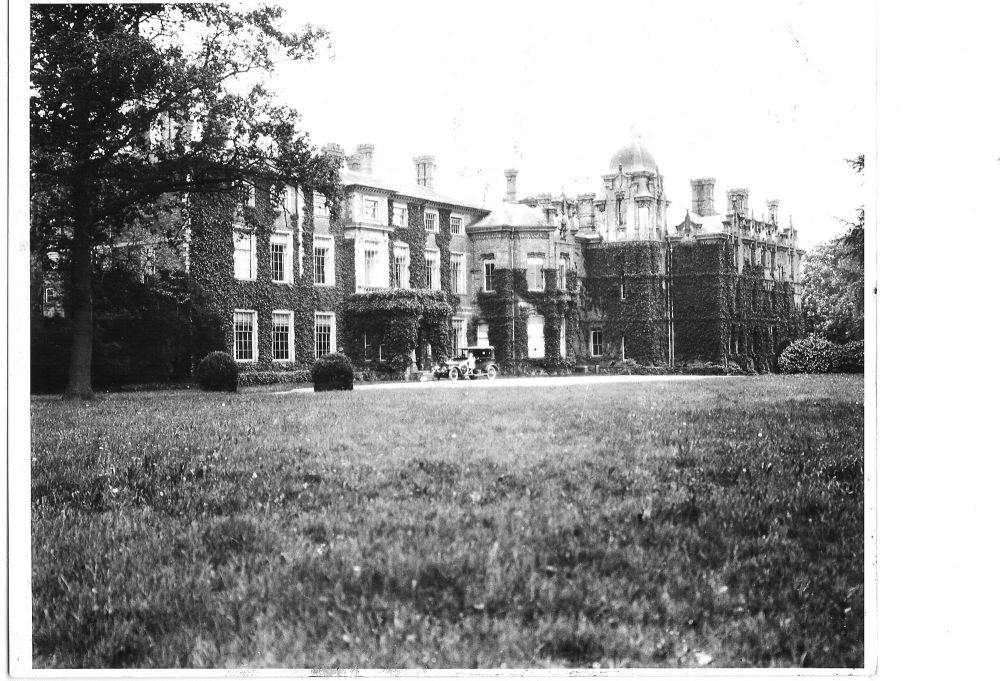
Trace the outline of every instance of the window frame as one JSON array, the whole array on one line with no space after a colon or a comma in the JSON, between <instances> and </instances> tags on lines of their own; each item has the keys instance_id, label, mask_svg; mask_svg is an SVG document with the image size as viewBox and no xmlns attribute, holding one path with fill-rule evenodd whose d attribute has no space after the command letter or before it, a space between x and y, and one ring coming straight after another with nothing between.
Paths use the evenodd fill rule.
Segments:
<instances>
[{"instance_id":1,"label":"window frame","mask_svg":"<svg viewBox=\"0 0 1000 681\"><path fill-rule=\"evenodd\" d=\"M466 255L462 253L451 252L450 257L450 270L452 277L452 293L459 295L467 295L467 286ZM456 275L456 264L457 266L457 278Z\"/></svg>"},{"instance_id":2,"label":"window frame","mask_svg":"<svg viewBox=\"0 0 1000 681\"><path fill-rule=\"evenodd\" d=\"M272 283L288 284L293 284L292 267L292 232L283 231L275 231L270 237L269 249L270 257L269 263L270 275L270 279ZM274 253L273 246L280 245L284 247L282 261L282 273L284 278L280 279L274 279Z\"/></svg>"},{"instance_id":3,"label":"window frame","mask_svg":"<svg viewBox=\"0 0 1000 681\"><path fill-rule=\"evenodd\" d=\"M425 249L425 275L424 282L426 285L428 275L431 279L430 284L430 290L441 290L440 263L440 251L432 249ZM434 263L433 267L430 263Z\"/></svg>"},{"instance_id":4,"label":"window frame","mask_svg":"<svg viewBox=\"0 0 1000 681\"><path fill-rule=\"evenodd\" d=\"M257 361L259 356L258 345L259 347L258 330L258 316L256 310L237 308L233 310L232 326L233 330L233 357L236 362L251 363ZM251 317L251 340L250 344L251 354L250 358L240 358L238 351L238 339L236 325L236 318L237 314L249 314Z\"/></svg>"},{"instance_id":5,"label":"window frame","mask_svg":"<svg viewBox=\"0 0 1000 681\"><path fill-rule=\"evenodd\" d=\"M272 311L271 358L272 362L291 363L295 363L295 340L294 311L290 310L278 309ZM275 319L276 315L288 315L288 357L283 359L275 358L275 349L276 345L275 332L276 324Z\"/></svg>"},{"instance_id":6,"label":"window frame","mask_svg":"<svg viewBox=\"0 0 1000 681\"><path fill-rule=\"evenodd\" d=\"M462 216L451 215L449 222L450 233L453 235L462 235L463 233L464 221ZM456 220L457 222L457 231L456 228Z\"/></svg>"},{"instance_id":7,"label":"window frame","mask_svg":"<svg viewBox=\"0 0 1000 681\"><path fill-rule=\"evenodd\" d=\"M424 209L423 214L423 219L425 232L438 233L440 229L439 220L439 215L437 211ZM427 224L428 222L428 218L432 218L433 228L428 228Z\"/></svg>"},{"instance_id":8,"label":"window frame","mask_svg":"<svg viewBox=\"0 0 1000 681\"><path fill-rule=\"evenodd\" d=\"M392 225L393 227L402 228L408 228L408 208L406 204L400 204L393 201Z\"/></svg>"},{"instance_id":9,"label":"window frame","mask_svg":"<svg viewBox=\"0 0 1000 681\"><path fill-rule=\"evenodd\" d=\"M317 359L327 353L320 353L318 342L319 334L318 329L321 316L330 318L330 332L329 353L336 352L336 314L332 311L314 311L314 355Z\"/></svg>"},{"instance_id":10,"label":"window frame","mask_svg":"<svg viewBox=\"0 0 1000 681\"><path fill-rule=\"evenodd\" d=\"M483 292L496 292L494 279L495 275L496 263L495 258L483 259Z\"/></svg>"},{"instance_id":11,"label":"window frame","mask_svg":"<svg viewBox=\"0 0 1000 681\"><path fill-rule=\"evenodd\" d=\"M362 221L370 223L379 223L379 206L380 202L378 198L371 198L363 194L362 199ZM369 206L374 206L373 216L368 216L368 210Z\"/></svg>"},{"instance_id":12,"label":"window frame","mask_svg":"<svg viewBox=\"0 0 1000 681\"><path fill-rule=\"evenodd\" d=\"M256 235L250 231L233 229L233 249L234 266L233 273L234 279L241 281L256 281L257 277L257 244ZM245 250L249 251L249 277L242 277L238 271L237 254L241 250ZM249 246L245 249L240 249L239 244L244 241L249 242Z\"/></svg>"},{"instance_id":13,"label":"window frame","mask_svg":"<svg viewBox=\"0 0 1000 681\"><path fill-rule=\"evenodd\" d=\"M314 286L320 286L329 287L335 285L335 244L332 236L320 235L314 235L313 240L313 265L314 275L313 279ZM326 255L323 259L324 265L324 281L320 282L316 280L318 269L317 249L326 251Z\"/></svg>"},{"instance_id":14,"label":"window frame","mask_svg":"<svg viewBox=\"0 0 1000 681\"><path fill-rule=\"evenodd\" d=\"M410 261L409 244L394 243L393 248L393 260L392 262L393 272L396 282L396 288L403 289L410 289ZM405 264L405 272L397 266L401 258Z\"/></svg>"},{"instance_id":15,"label":"window frame","mask_svg":"<svg viewBox=\"0 0 1000 681\"><path fill-rule=\"evenodd\" d=\"M362 258L362 269L363 279L362 286L373 287L381 286L378 282L379 278L379 272L381 261L380 255L382 251L382 242L372 239L364 239L361 244ZM371 272L369 272L369 261L368 257L369 253L374 253L374 258L371 265Z\"/></svg>"},{"instance_id":16,"label":"window frame","mask_svg":"<svg viewBox=\"0 0 1000 681\"><path fill-rule=\"evenodd\" d=\"M526 259L528 266L526 273L528 279L527 283L529 291L544 291L545 287L544 275L545 263L545 257L530 256ZM539 265L537 270L538 286L534 286L535 283L532 276L532 266L536 263Z\"/></svg>"},{"instance_id":17,"label":"window frame","mask_svg":"<svg viewBox=\"0 0 1000 681\"><path fill-rule=\"evenodd\" d=\"M604 353L603 334L603 327L593 328L590 331L590 341L589 345L590 355L593 357L603 357ZM595 345L595 334L597 337L597 342ZM601 352L595 352L595 349L599 349Z\"/></svg>"}]
</instances>

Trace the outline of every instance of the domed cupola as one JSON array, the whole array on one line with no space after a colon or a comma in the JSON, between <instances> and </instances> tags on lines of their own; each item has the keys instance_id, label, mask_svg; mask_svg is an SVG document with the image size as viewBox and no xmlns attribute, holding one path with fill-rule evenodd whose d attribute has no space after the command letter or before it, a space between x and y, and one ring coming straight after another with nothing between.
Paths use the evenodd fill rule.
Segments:
<instances>
[{"instance_id":1,"label":"domed cupola","mask_svg":"<svg viewBox=\"0 0 1000 681\"><path fill-rule=\"evenodd\" d=\"M632 142L622 147L612 156L609 166L609 173L622 172L628 174L639 172L646 172L655 174L657 170L657 164L652 154L644 147L640 143L637 138L633 138Z\"/></svg>"}]
</instances>

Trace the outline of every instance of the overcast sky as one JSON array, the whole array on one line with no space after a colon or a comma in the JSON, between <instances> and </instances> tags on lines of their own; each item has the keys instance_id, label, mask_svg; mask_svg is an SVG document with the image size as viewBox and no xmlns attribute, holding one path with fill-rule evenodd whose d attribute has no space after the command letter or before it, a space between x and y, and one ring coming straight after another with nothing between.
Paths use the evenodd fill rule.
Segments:
<instances>
[{"instance_id":1,"label":"overcast sky","mask_svg":"<svg viewBox=\"0 0 1000 681\"><path fill-rule=\"evenodd\" d=\"M504 168L519 168L518 196L542 192L574 194L596 190L615 150L630 141L633 128L655 158L665 179L671 227L682 221L691 201L690 178L716 176L716 209L724 210L726 188L748 186L752 210L762 214L766 198L779 198L782 226L791 214L805 246L830 238L844 229L837 217L850 217L863 199L862 184L842 159L868 152L873 130L874 60L874 13L869 2L629 2L617 11L612 3L558 3L537 1L481 4L465 2L286 3L289 26L310 22L330 29L333 48L311 63L282 65L271 87L302 114L304 127L318 145L336 141L350 153L359 142L375 144L375 174L406 180L413 179L412 156L432 153L436 158L435 187L444 193L492 206L504 198Z\"/></svg>"}]
</instances>

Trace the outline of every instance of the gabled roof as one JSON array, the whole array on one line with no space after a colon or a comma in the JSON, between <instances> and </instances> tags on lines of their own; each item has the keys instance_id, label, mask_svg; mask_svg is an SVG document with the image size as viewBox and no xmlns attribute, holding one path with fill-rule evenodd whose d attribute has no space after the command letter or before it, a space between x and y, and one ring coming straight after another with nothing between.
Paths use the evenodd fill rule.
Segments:
<instances>
[{"instance_id":1,"label":"gabled roof","mask_svg":"<svg viewBox=\"0 0 1000 681\"><path fill-rule=\"evenodd\" d=\"M429 202L469 209L484 213L488 210L473 203L443 195L428 187L419 185L387 180L365 173L347 170L340 170L341 180L343 187L360 186L394 192L403 196Z\"/></svg>"}]
</instances>

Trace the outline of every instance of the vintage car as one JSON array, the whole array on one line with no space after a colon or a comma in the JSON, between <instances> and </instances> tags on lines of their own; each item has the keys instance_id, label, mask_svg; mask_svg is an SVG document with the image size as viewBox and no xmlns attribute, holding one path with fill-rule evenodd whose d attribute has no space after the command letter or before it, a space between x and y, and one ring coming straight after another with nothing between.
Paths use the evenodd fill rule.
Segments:
<instances>
[{"instance_id":1,"label":"vintage car","mask_svg":"<svg viewBox=\"0 0 1000 681\"><path fill-rule=\"evenodd\" d=\"M475 347L461 348L459 354L452 359L436 366L433 371L434 378L439 380L446 377L453 381L463 378L474 379L481 377L485 377L490 380L495 379L500 372L495 360L494 348L490 346L477 346Z\"/></svg>"}]
</instances>

